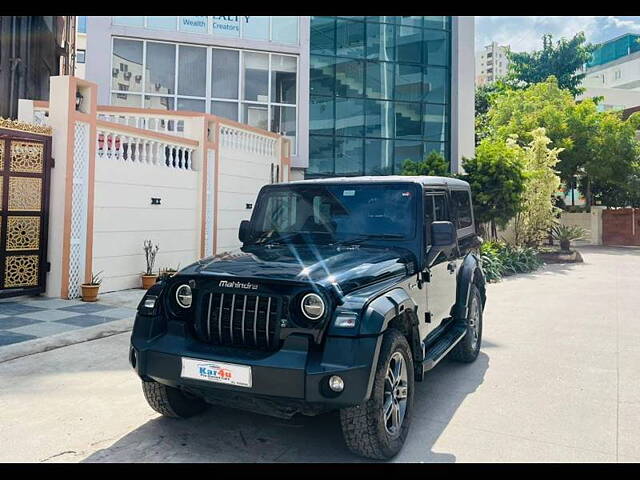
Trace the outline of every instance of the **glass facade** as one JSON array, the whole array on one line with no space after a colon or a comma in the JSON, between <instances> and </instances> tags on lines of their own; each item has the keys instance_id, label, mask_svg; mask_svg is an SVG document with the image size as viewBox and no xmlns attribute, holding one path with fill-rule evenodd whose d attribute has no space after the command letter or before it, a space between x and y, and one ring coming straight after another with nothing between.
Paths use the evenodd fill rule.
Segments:
<instances>
[{"instance_id":1,"label":"glass facade","mask_svg":"<svg viewBox=\"0 0 640 480\"><path fill-rule=\"evenodd\" d=\"M405 159L419 160L434 149L449 157L450 145L449 133L451 44L451 17L423 16L327 17L311 17L310 67L309 167L305 175L309 178L327 176L384 175L400 173Z\"/></svg>"},{"instance_id":2,"label":"glass facade","mask_svg":"<svg viewBox=\"0 0 640 480\"><path fill-rule=\"evenodd\" d=\"M186 44L114 37L112 49L111 105L174 110L186 110L210 113L281 134L291 139L293 154L297 151L298 56L292 55Z\"/></svg>"},{"instance_id":3,"label":"glass facade","mask_svg":"<svg viewBox=\"0 0 640 480\"><path fill-rule=\"evenodd\" d=\"M593 67L608 63L628 55L635 52L640 51L640 35L634 34L627 34L599 45L597 47L592 54L592 58L587 64L588 67Z\"/></svg>"},{"instance_id":4,"label":"glass facade","mask_svg":"<svg viewBox=\"0 0 640 480\"><path fill-rule=\"evenodd\" d=\"M191 33L196 33L215 36L247 39L293 45L297 45L299 41L298 34L298 16L112 16L113 25L126 26L131 26L153 30L177 31Z\"/></svg>"}]
</instances>

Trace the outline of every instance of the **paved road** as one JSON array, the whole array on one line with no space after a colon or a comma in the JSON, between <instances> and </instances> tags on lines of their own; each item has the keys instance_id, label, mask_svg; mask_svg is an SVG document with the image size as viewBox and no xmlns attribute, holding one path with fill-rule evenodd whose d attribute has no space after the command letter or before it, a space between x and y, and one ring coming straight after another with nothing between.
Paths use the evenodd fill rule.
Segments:
<instances>
[{"instance_id":1,"label":"paved road","mask_svg":"<svg viewBox=\"0 0 640 480\"><path fill-rule=\"evenodd\" d=\"M490 286L482 354L472 366L446 361L429 373L425 381L417 386L415 418L408 441L396 461L461 462L640 461L640 265L640 249L584 248L585 264L549 266L535 274L518 276ZM137 380L127 364L128 333L0 363L0 461L28 461L32 462L81 461L361 461L344 450L336 414L285 421L219 408L186 422L161 418L147 407Z\"/></svg>"}]
</instances>

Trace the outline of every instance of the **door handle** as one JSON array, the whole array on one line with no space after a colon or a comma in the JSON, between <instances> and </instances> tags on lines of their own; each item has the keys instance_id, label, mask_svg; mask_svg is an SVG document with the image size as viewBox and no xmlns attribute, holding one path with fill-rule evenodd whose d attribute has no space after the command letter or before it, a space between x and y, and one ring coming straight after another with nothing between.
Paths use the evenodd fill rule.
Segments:
<instances>
[{"instance_id":1,"label":"door handle","mask_svg":"<svg viewBox=\"0 0 640 480\"><path fill-rule=\"evenodd\" d=\"M450 273L454 273L457 265L453 262L449 263L448 262L447 268Z\"/></svg>"}]
</instances>

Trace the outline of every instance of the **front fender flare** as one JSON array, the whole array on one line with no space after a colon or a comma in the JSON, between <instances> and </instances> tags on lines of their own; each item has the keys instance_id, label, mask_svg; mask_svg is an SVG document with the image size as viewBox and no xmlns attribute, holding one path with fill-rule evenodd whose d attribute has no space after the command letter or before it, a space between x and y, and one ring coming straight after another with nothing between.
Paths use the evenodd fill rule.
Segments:
<instances>
[{"instance_id":1,"label":"front fender flare","mask_svg":"<svg viewBox=\"0 0 640 480\"><path fill-rule=\"evenodd\" d=\"M404 289L398 287L384 293L373 300L365 307L360 324L360 335L374 335L383 333L388 327L389 323L395 318L406 312L415 317L416 315L417 306L413 300Z\"/></svg>"}]
</instances>

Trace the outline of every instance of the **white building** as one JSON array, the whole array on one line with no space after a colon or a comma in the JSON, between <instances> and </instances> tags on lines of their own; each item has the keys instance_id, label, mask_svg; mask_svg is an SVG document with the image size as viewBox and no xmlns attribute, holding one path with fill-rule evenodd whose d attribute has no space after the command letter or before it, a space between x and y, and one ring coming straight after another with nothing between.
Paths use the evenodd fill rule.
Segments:
<instances>
[{"instance_id":1,"label":"white building","mask_svg":"<svg viewBox=\"0 0 640 480\"><path fill-rule=\"evenodd\" d=\"M586 90L578 99L600 96L604 98L599 105L599 110L603 111L612 110L621 110L640 105L640 45L638 41L640 35L626 34L601 44L593 53L593 57L586 67L586 75L581 86Z\"/></svg>"},{"instance_id":2,"label":"white building","mask_svg":"<svg viewBox=\"0 0 640 480\"><path fill-rule=\"evenodd\" d=\"M492 83L506 75L508 71L509 63L507 53L510 47L508 46L500 46L495 41L490 44L485 46L483 50L476 53L476 64L475 68L476 74L476 86L480 86Z\"/></svg>"}]
</instances>

